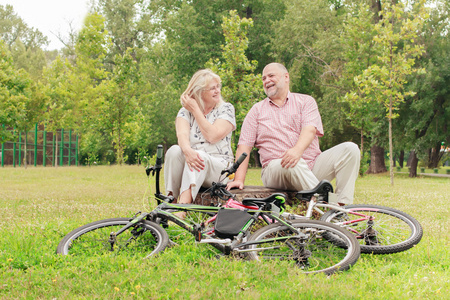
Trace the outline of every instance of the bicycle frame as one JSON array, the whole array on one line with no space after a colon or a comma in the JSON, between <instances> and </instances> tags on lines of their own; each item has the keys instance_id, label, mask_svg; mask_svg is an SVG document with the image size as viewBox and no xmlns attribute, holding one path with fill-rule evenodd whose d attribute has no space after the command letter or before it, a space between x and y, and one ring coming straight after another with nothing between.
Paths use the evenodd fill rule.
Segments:
<instances>
[{"instance_id":1,"label":"bicycle frame","mask_svg":"<svg viewBox=\"0 0 450 300\"><path fill-rule=\"evenodd\" d=\"M357 233L359 232L349 227L352 224L364 221L373 221L375 217L371 216L365 215L361 213L355 212L350 209L346 209L346 208L337 204L331 203L327 203L318 201L318 195L314 195L310 199L307 210L305 216L301 216L293 214L287 213L283 214L285 218L290 219L294 218L295 219L312 219L313 210L317 212L322 215L324 214L324 211L319 208L327 208L339 211L343 213L355 215L362 218L346 221L333 223L339 226L347 228L350 232Z\"/></svg>"},{"instance_id":2,"label":"bicycle frame","mask_svg":"<svg viewBox=\"0 0 450 300\"><path fill-rule=\"evenodd\" d=\"M272 213L263 211L257 206L247 206L231 198L222 207L234 209L246 210L249 214L253 215L252 219L242 228L240 233L236 236L234 240L228 239L219 239L210 237L214 230L203 233L201 231L205 224L215 221L218 212L221 207L197 205L195 204L176 204L165 202L159 205L150 213L145 213L129 222L136 222L135 220L140 220L148 216L147 219L154 221L158 218L163 218L174 223L194 235L196 241L200 243L219 244L229 247L229 251L235 250L239 252L244 252L246 251L237 249L251 244L248 243L241 243L243 237L248 234L250 229L257 219L261 218L266 221L267 225L273 222L279 222L289 228L299 236L293 236L295 237L300 238L305 236L283 219ZM175 212L180 211L187 211L211 213L215 215L210 218L201 224L191 224L173 214L171 211ZM262 241L250 243L255 244L269 241L267 239ZM279 240L287 239L282 237L276 238ZM164 199L160 199L160 201L164 201ZM294 238L291 235L289 238Z\"/></svg>"}]
</instances>

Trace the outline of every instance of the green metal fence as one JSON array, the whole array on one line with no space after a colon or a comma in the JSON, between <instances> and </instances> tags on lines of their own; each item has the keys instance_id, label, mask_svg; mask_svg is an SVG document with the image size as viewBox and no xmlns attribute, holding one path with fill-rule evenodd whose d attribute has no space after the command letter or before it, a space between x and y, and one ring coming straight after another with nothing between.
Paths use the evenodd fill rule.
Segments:
<instances>
[{"instance_id":1,"label":"green metal fence","mask_svg":"<svg viewBox=\"0 0 450 300\"><path fill-rule=\"evenodd\" d=\"M61 129L54 132L47 132L44 125L40 125L36 124L33 131L25 132L19 132L13 129L10 130L14 136L13 140L1 143L1 166L10 165L15 166L22 166L26 160L27 165L40 165L45 166L49 165L54 166L56 162L59 166L68 165L78 165L79 158L78 155L78 135L73 133L72 130L67 130Z\"/></svg>"}]
</instances>

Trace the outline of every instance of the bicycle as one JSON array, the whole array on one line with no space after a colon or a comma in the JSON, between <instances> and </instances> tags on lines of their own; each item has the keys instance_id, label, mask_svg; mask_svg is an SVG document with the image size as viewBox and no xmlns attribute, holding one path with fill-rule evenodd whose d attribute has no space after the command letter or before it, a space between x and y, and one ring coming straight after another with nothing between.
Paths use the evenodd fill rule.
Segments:
<instances>
[{"instance_id":1,"label":"bicycle","mask_svg":"<svg viewBox=\"0 0 450 300\"><path fill-rule=\"evenodd\" d=\"M144 252L144 258L156 255L164 250L169 245L169 237L166 230L174 224L193 235L196 243L212 245L224 254L247 258L251 260L279 260L308 274L322 273L329 274L346 270L356 263L360 255L360 247L354 236L349 231L331 223L315 220L289 220L284 217L284 194L274 194L265 198L249 198L240 203L234 200L233 196L222 182L224 178L234 173L246 156L241 156L230 168L221 172L224 177L209 190L212 196L228 199L226 205L210 206L191 204L176 204L173 197L161 194L159 186L159 174L162 167L162 147L158 145L156 165L146 169L147 175L156 175L156 191L155 196L158 206L152 212L138 212L133 218L124 218L108 219L90 223L72 231L63 238L57 248L57 253L65 255L74 255L78 254L99 255L111 253L135 255L136 251L140 254ZM174 214L180 211L196 213L205 216L200 223L180 218ZM256 224L262 222L266 225L253 232Z\"/></svg>"},{"instance_id":2,"label":"bicycle","mask_svg":"<svg viewBox=\"0 0 450 300\"><path fill-rule=\"evenodd\" d=\"M285 212L284 217L287 219L309 219L313 218L313 211L320 215L320 220L333 223L347 229L354 234L360 245L361 253L382 254L388 254L400 252L410 249L419 243L423 235L423 230L419 222L411 216L401 211L392 208L376 205L356 204L341 206L337 203L335 195L333 192L333 187L329 181L323 179L314 189L297 192L295 198L308 202L306 212L304 216Z\"/></svg>"}]
</instances>

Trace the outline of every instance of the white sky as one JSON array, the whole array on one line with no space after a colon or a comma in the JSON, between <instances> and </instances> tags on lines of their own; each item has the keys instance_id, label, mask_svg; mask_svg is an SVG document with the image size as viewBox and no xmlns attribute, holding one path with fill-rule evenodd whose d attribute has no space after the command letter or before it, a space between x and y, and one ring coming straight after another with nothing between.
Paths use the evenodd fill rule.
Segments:
<instances>
[{"instance_id":1,"label":"white sky","mask_svg":"<svg viewBox=\"0 0 450 300\"><path fill-rule=\"evenodd\" d=\"M72 28L78 31L80 30L89 7L89 0L0 0L0 5L4 6L8 4L12 5L16 14L26 23L28 27L34 27L44 34L49 40L48 50L61 49L63 45L54 34L60 33L63 37L67 37L70 28L69 24L72 23Z\"/></svg>"}]
</instances>

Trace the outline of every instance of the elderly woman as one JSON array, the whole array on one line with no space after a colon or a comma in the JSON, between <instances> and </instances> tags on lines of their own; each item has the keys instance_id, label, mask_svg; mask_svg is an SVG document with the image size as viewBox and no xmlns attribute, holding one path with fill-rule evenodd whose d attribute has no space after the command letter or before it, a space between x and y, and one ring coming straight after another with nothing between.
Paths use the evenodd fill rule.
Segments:
<instances>
[{"instance_id":1,"label":"elderly woman","mask_svg":"<svg viewBox=\"0 0 450 300\"><path fill-rule=\"evenodd\" d=\"M171 147L166 154L164 173L166 193L175 197L179 203L191 203L196 196L201 186L210 187L213 181L217 181L220 176L220 172L228 166L234 159L231 147L231 132L236 129L235 112L232 104L224 102L221 95L221 81L219 76L208 69L196 71L191 79L187 88L180 98L183 107L179 110L176 120L176 131L178 144Z\"/></svg>"}]
</instances>

